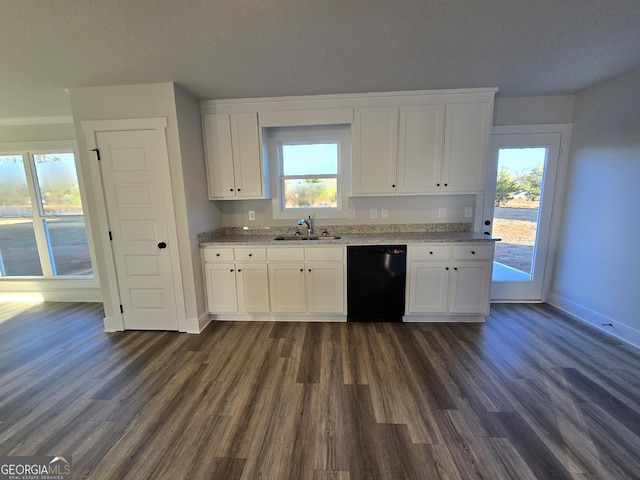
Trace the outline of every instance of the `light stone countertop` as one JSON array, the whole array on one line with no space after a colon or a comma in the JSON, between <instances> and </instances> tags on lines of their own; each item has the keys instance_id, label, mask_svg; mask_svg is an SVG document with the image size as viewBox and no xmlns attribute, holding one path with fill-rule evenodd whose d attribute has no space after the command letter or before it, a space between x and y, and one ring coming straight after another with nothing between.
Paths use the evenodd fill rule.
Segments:
<instances>
[{"instance_id":1,"label":"light stone countertop","mask_svg":"<svg viewBox=\"0 0 640 480\"><path fill-rule=\"evenodd\" d=\"M274 240L281 233L275 232L269 234L235 235L229 235L209 236L200 243L201 248L211 248L223 246L235 246L264 244L271 246L302 245L306 246L319 245L393 245L423 243L483 242L499 241L499 238L467 231L439 232L362 232L336 233L341 238L323 241L321 233L318 240Z\"/></svg>"}]
</instances>

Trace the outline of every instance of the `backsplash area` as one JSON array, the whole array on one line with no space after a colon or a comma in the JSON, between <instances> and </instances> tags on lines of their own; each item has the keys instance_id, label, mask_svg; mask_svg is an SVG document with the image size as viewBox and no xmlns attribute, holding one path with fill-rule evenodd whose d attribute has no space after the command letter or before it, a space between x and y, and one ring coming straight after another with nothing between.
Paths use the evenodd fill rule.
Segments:
<instances>
[{"instance_id":1,"label":"backsplash area","mask_svg":"<svg viewBox=\"0 0 640 480\"><path fill-rule=\"evenodd\" d=\"M459 223L432 223L410 224L384 224L362 225L314 225L315 234L322 234L325 230L330 234L370 234L393 233L419 233L423 232L430 233L472 232L472 224L464 221ZM303 234L303 227L289 226L269 226L265 227L226 227L198 234L198 242L203 243L210 241L214 238L224 236L259 235L293 235L298 231Z\"/></svg>"}]
</instances>

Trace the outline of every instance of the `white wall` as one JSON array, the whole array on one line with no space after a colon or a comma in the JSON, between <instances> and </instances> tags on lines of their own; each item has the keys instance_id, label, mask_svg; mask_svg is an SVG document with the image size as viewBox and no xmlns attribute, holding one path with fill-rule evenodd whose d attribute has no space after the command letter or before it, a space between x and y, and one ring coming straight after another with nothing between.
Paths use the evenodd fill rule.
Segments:
<instances>
[{"instance_id":1,"label":"white wall","mask_svg":"<svg viewBox=\"0 0 640 480\"><path fill-rule=\"evenodd\" d=\"M575 100L575 96L571 95L563 95L559 96L520 97L512 98L496 98L494 105L493 125L522 125L545 124L565 124L573 122L573 113Z\"/></svg>"},{"instance_id":2,"label":"white wall","mask_svg":"<svg viewBox=\"0 0 640 480\"><path fill-rule=\"evenodd\" d=\"M553 284L549 301L570 313L626 341L640 346L640 250L637 245L640 234L640 121L640 69L586 90L576 96L573 135L563 210L561 216L562 227L558 247L558 253ZM601 327L602 323L612 323L613 327Z\"/></svg>"}]
</instances>

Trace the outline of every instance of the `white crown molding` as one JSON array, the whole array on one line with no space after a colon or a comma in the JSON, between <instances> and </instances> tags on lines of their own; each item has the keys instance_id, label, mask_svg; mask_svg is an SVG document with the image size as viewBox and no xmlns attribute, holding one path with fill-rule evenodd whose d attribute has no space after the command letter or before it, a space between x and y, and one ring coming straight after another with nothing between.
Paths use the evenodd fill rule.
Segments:
<instances>
[{"instance_id":1,"label":"white crown molding","mask_svg":"<svg viewBox=\"0 0 640 480\"><path fill-rule=\"evenodd\" d=\"M39 125L62 124L73 124L73 116L50 116L48 117L24 117L4 118L0 118L0 126L18 126Z\"/></svg>"}]
</instances>

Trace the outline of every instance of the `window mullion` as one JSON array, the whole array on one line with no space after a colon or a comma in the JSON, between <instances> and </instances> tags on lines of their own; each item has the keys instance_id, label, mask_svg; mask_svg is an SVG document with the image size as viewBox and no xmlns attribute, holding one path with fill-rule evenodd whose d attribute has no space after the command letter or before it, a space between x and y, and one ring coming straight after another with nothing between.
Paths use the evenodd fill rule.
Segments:
<instances>
[{"instance_id":1,"label":"window mullion","mask_svg":"<svg viewBox=\"0 0 640 480\"><path fill-rule=\"evenodd\" d=\"M52 260L52 252L47 231L44 222L42 201L33 156L29 153L24 153L23 158L27 179L27 183L32 204L33 220L33 225L42 271L44 277L54 277L54 270Z\"/></svg>"}]
</instances>

